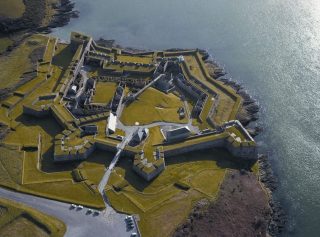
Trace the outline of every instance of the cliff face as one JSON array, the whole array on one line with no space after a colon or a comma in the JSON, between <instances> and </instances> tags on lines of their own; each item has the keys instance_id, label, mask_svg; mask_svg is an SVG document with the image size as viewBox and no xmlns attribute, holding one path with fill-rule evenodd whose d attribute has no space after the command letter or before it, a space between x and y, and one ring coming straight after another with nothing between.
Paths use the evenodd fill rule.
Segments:
<instances>
[{"instance_id":1,"label":"cliff face","mask_svg":"<svg viewBox=\"0 0 320 237\"><path fill-rule=\"evenodd\" d=\"M231 170L226 176L224 181L221 186L219 196L215 202L202 201L197 204L186 221L176 231L173 236L177 237L188 236L214 237L229 236L246 236L248 237L267 236L268 225L270 218L271 209L268 203L268 196L257 179L257 176L249 172L242 172L235 170Z\"/></svg>"}]
</instances>

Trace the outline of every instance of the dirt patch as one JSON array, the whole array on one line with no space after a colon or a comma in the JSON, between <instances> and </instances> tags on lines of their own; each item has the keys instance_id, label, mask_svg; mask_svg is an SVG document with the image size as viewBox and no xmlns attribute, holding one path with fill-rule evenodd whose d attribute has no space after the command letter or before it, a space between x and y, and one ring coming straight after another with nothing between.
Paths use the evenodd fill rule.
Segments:
<instances>
[{"instance_id":1,"label":"dirt patch","mask_svg":"<svg viewBox=\"0 0 320 237\"><path fill-rule=\"evenodd\" d=\"M200 201L194 208L187 220L176 231L173 236L178 237L182 236L221 237L225 236L232 237L232 236L239 237L243 236L248 237L267 236L267 230L270 217L270 208L268 204L268 196L262 188L254 173L242 172L235 170L230 170L226 176L221 188L219 196L216 202Z\"/></svg>"}]
</instances>

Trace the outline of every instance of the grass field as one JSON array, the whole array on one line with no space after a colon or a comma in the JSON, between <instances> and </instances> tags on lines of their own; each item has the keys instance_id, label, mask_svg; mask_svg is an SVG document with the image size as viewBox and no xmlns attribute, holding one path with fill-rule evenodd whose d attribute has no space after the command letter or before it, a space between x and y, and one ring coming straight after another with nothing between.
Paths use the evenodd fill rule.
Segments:
<instances>
[{"instance_id":1,"label":"grass field","mask_svg":"<svg viewBox=\"0 0 320 237\"><path fill-rule=\"evenodd\" d=\"M109 103L112 99L114 95L117 85L116 83L108 82L99 82L96 84L96 88L94 96L93 95L92 103L101 103L105 104Z\"/></svg>"},{"instance_id":2,"label":"grass field","mask_svg":"<svg viewBox=\"0 0 320 237\"><path fill-rule=\"evenodd\" d=\"M6 51L7 47L12 45L13 41L10 38L3 36L0 35L0 54Z\"/></svg>"},{"instance_id":3,"label":"grass field","mask_svg":"<svg viewBox=\"0 0 320 237\"><path fill-rule=\"evenodd\" d=\"M18 18L22 16L25 10L25 6L23 2L23 0L1 0L0 3L0 16L8 18Z\"/></svg>"},{"instance_id":4,"label":"grass field","mask_svg":"<svg viewBox=\"0 0 320 237\"><path fill-rule=\"evenodd\" d=\"M106 189L106 192L111 203L117 210L135 214L139 214L140 218L139 226L143 236L169 236L180 223L187 217L195 202L204 198L214 200L218 193L220 185L228 168L240 168L229 160L230 154L223 150L215 149L209 150L189 153L188 155L183 155L166 159L166 169L156 179L149 183L145 181L134 173L131 168L132 164L130 160L123 158L120 160L119 165L112 174ZM112 183L120 182L124 179L130 184L119 191L115 191L112 187ZM190 187L189 190L184 190L173 184L181 182Z\"/></svg>"},{"instance_id":5,"label":"grass field","mask_svg":"<svg viewBox=\"0 0 320 237\"><path fill-rule=\"evenodd\" d=\"M29 56L34 49L45 46L47 42L47 37L39 35L33 35L25 40L25 41L11 52L8 56L0 57L0 72L1 70L0 78L1 84L0 88L11 87L15 85L21 80L20 78L24 72L27 72L33 70L33 66Z\"/></svg>"},{"instance_id":6,"label":"grass field","mask_svg":"<svg viewBox=\"0 0 320 237\"><path fill-rule=\"evenodd\" d=\"M59 220L50 216L44 214L34 209L30 208L26 206L6 199L0 198L0 236L5 237L17 236L22 237L58 237L63 236L66 230L65 224Z\"/></svg>"},{"instance_id":7,"label":"grass field","mask_svg":"<svg viewBox=\"0 0 320 237\"><path fill-rule=\"evenodd\" d=\"M145 57L131 56L123 55L118 55L116 59L117 60L123 62L129 62L138 63L151 64L153 60L153 57L149 56L148 58L147 56Z\"/></svg>"},{"instance_id":8,"label":"grass field","mask_svg":"<svg viewBox=\"0 0 320 237\"><path fill-rule=\"evenodd\" d=\"M131 104L124 108L121 118L121 121L126 125L134 125L136 121L142 124L148 124L154 122L163 122L184 123L188 123L187 118L180 119L177 112L178 108L184 106L183 102L178 97L171 93L167 94L161 92L153 88L148 88L139 96L137 100L131 103Z\"/></svg>"}]
</instances>

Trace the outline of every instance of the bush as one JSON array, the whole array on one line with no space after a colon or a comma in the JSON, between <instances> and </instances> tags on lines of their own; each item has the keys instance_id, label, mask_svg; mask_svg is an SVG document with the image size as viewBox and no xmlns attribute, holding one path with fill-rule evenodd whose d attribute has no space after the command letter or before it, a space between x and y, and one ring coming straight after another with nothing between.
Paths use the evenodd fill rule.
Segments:
<instances>
[{"instance_id":1,"label":"bush","mask_svg":"<svg viewBox=\"0 0 320 237\"><path fill-rule=\"evenodd\" d=\"M190 187L187 183L180 181L176 182L174 185L178 188L179 188L183 190L189 190L190 188Z\"/></svg>"}]
</instances>

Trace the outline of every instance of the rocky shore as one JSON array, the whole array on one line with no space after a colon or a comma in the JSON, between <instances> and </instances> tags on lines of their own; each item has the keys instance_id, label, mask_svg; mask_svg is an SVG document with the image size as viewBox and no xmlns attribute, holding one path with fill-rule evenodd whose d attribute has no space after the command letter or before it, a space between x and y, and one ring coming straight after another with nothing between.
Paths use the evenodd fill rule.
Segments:
<instances>
[{"instance_id":1,"label":"rocky shore","mask_svg":"<svg viewBox=\"0 0 320 237\"><path fill-rule=\"evenodd\" d=\"M285 226L286 220L286 215L280 203L273 198L272 194L277 188L277 180L274 174L269 160L267 154L261 154L258 159L259 165L259 179L269 193L269 204L271 211L270 215L270 219L268 227L268 231L269 235L273 236L277 236L281 233ZM249 133L254 137L264 130L261 126L256 126L248 128L249 124L253 121L258 120L259 116L259 104L248 93L240 84L224 77L226 73L221 69L217 63L212 60L206 60L209 65L214 68L214 72L218 72L217 74L215 73L211 74L211 76L227 85L231 86L244 100L243 106L241 111L239 112L238 119L243 125L247 127Z\"/></svg>"},{"instance_id":2,"label":"rocky shore","mask_svg":"<svg viewBox=\"0 0 320 237\"><path fill-rule=\"evenodd\" d=\"M266 236L267 233L271 210L268 204L268 196L254 174L250 172L235 170L229 170L226 175L220 188L219 195L214 202L203 200L197 203L190 214L185 223L180 226L173 235L174 237L197 236L201 237L242 236L251 237Z\"/></svg>"},{"instance_id":3,"label":"rocky shore","mask_svg":"<svg viewBox=\"0 0 320 237\"><path fill-rule=\"evenodd\" d=\"M50 32L52 28L59 27L63 26L69 23L70 19L74 17L78 17L78 12L73 10L75 4L68 0L58 0L53 3L48 3L47 0L24 0L24 2L26 9L22 17L16 19L4 18L0 19L0 33L5 34L12 34L23 31L32 32L37 32L46 33ZM43 20L49 18L45 21ZM50 12L50 14L47 13Z\"/></svg>"}]
</instances>

